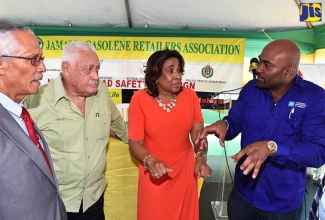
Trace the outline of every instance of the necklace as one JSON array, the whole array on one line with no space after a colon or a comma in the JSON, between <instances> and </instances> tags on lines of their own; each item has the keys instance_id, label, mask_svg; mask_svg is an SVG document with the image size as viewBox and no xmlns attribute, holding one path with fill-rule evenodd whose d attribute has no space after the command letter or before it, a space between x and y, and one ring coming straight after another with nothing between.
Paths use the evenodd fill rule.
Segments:
<instances>
[{"instance_id":1,"label":"necklace","mask_svg":"<svg viewBox=\"0 0 325 220\"><path fill-rule=\"evenodd\" d=\"M170 100L167 104L162 103L159 97L158 96L156 97L155 98L158 103L159 107L160 107L167 112L170 112L171 111L173 107L175 107L177 99L176 100L176 95L174 94L172 94L172 96Z\"/></svg>"}]
</instances>

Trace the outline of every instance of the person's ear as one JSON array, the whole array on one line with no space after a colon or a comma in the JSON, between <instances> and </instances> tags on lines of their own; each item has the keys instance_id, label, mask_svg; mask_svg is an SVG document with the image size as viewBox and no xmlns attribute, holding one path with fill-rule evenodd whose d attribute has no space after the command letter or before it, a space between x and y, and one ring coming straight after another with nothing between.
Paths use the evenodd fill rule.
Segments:
<instances>
[{"instance_id":1,"label":"person's ear","mask_svg":"<svg viewBox=\"0 0 325 220\"><path fill-rule=\"evenodd\" d=\"M2 57L0 57L0 75L4 75L5 73L4 72L6 64L6 63Z\"/></svg>"},{"instance_id":2,"label":"person's ear","mask_svg":"<svg viewBox=\"0 0 325 220\"><path fill-rule=\"evenodd\" d=\"M61 64L61 70L62 74L66 75L64 76L69 76L70 70L71 68L69 63L65 61L64 60Z\"/></svg>"},{"instance_id":3,"label":"person's ear","mask_svg":"<svg viewBox=\"0 0 325 220\"><path fill-rule=\"evenodd\" d=\"M291 78L295 73L295 68L291 66L289 67L287 67L285 71L285 78Z\"/></svg>"}]
</instances>

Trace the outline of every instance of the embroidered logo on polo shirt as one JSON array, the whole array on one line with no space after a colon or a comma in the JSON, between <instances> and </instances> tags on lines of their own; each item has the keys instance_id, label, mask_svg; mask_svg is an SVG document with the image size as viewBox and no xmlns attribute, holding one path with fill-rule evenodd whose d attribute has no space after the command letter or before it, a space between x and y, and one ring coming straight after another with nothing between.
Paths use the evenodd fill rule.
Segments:
<instances>
[{"instance_id":1,"label":"embroidered logo on polo shirt","mask_svg":"<svg viewBox=\"0 0 325 220\"><path fill-rule=\"evenodd\" d=\"M295 103L294 101L289 101L288 106L289 107L294 107Z\"/></svg>"},{"instance_id":2,"label":"embroidered logo on polo shirt","mask_svg":"<svg viewBox=\"0 0 325 220\"><path fill-rule=\"evenodd\" d=\"M304 103L300 102L296 102L295 105L295 107L300 108L305 108L308 106Z\"/></svg>"},{"instance_id":3,"label":"embroidered logo on polo shirt","mask_svg":"<svg viewBox=\"0 0 325 220\"><path fill-rule=\"evenodd\" d=\"M293 107L302 108L306 108L307 107L306 103L291 101L288 102L288 107L292 107L293 109Z\"/></svg>"}]
</instances>

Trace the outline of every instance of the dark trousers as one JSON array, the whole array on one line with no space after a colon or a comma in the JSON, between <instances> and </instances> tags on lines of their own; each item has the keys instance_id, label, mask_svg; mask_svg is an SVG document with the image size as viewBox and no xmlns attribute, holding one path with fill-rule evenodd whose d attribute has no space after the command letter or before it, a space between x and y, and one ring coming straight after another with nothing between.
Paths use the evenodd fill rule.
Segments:
<instances>
[{"instance_id":1,"label":"dark trousers","mask_svg":"<svg viewBox=\"0 0 325 220\"><path fill-rule=\"evenodd\" d=\"M296 209L292 211L284 213L271 212L267 212L256 208L254 207L248 202L239 196L237 194L233 188L229 196L227 207L228 216L229 220L299 220L301 219L302 211L302 205L300 206Z\"/></svg>"},{"instance_id":2,"label":"dark trousers","mask_svg":"<svg viewBox=\"0 0 325 220\"><path fill-rule=\"evenodd\" d=\"M83 207L83 203L81 200L81 205L78 213L74 213L70 212L67 213L68 217L68 220L105 220L104 211L103 212L104 203L104 199L103 194L95 203L84 212L83 213L82 205Z\"/></svg>"}]
</instances>

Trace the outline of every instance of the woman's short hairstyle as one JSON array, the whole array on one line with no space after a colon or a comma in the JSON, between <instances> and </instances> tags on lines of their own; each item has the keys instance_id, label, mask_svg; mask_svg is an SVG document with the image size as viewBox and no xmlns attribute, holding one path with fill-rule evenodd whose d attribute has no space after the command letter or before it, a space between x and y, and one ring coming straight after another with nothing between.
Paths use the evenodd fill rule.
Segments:
<instances>
[{"instance_id":1,"label":"woman's short hairstyle","mask_svg":"<svg viewBox=\"0 0 325 220\"><path fill-rule=\"evenodd\" d=\"M162 71L163 65L166 61L167 60L171 58L177 58L179 61L181 70L180 70L183 74L184 70L185 62L183 57L182 56L178 51L174 50L165 49L163 50L157 51L152 54L148 59L145 71L145 83L148 89L148 94L152 96L152 97L156 97L159 95L158 92L156 80L162 75ZM180 90L179 93L182 89L182 86Z\"/></svg>"}]
</instances>

